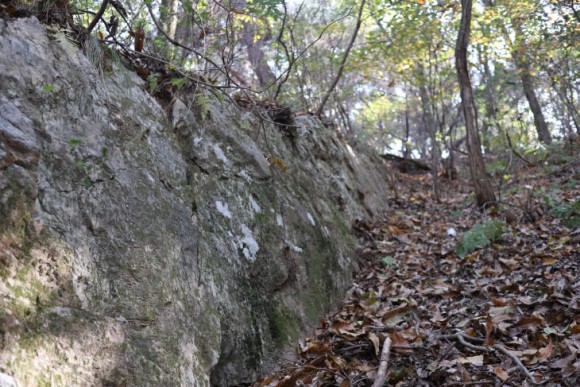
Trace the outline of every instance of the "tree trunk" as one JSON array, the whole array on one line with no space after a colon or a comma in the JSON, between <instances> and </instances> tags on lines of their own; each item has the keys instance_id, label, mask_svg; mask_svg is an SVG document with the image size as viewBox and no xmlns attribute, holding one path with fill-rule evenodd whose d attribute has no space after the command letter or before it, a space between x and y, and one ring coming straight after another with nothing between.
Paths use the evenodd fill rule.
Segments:
<instances>
[{"instance_id":1,"label":"tree trunk","mask_svg":"<svg viewBox=\"0 0 580 387\"><path fill-rule=\"evenodd\" d=\"M440 198L438 178L439 150L436 137L437 129L437 123L434 116L430 102L430 97L424 82L425 80L423 67L420 65L419 70L421 73L421 78L419 90L425 126L429 136L431 144L431 153L432 175L433 192L436 202L440 202Z\"/></svg>"},{"instance_id":2,"label":"tree trunk","mask_svg":"<svg viewBox=\"0 0 580 387\"><path fill-rule=\"evenodd\" d=\"M460 25L455 52L456 68L458 75L461 97L467 135L467 146L469 157L469 161L470 173L475 193L477 205L482 207L496 202L495 194L488 176L485 171L485 167L482 154L477 122L477 113L474 101L472 87L469 76L467 61L467 50L469 42L472 5L472 0L462 0L462 13Z\"/></svg>"},{"instance_id":3,"label":"tree trunk","mask_svg":"<svg viewBox=\"0 0 580 387\"><path fill-rule=\"evenodd\" d=\"M517 64L519 70L524 91L527 100L534 117L534 121L539 140L545 144L551 144L552 139L547 125L540 105L536 95L533 83L533 79L530 71L529 66L525 60ZM520 61L516 58L516 62Z\"/></svg>"},{"instance_id":4,"label":"tree trunk","mask_svg":"<svg viewBox=\"0 0 580 387\"><path fill-rule=\"evenodd\" d=\"M265 43L263 39L255 39L254 33L254 29L256 26L247 22L243 22L244 29L243 42L247 48L248 58L254 72L258 79L259 86L264 89L272 85L277 78L266 61L263 47Z\"/></svg>"},{"instance_id":5,"label":"tree trunk","mask_svg":"<svg viewBox=\"0 0 580 387\"><path fill-rule=\"evenodd\" d=\"M179 0L163 0L161 4L165 11L166 12L161 12L160 20L164 29L167 34L171 39L175 39L176 32L178 19L178 12Z\"/></svg>"},{"instance_id":6,"label":"tree trunk","mask_svg":"<svg viewBox=\"0 0 580 387\"><path fill-rule=\"evenodd\" d=\"M249 61L253 71L258 80L259 87L263 89L273 85L276 79L276 76L266 61L266 57L264 50L265 39L261 37L256 40L256 32L257 26L255 23L244 20L242 22L243 29L242 42L246 49ZM240 13L247 8L247 0L235 0L232 4L233 8L238 8Z\"/></svg>"},{"instance_id":7,"label":"tree trunk","mask_svg":"<svg viewBox=\"0 0 580 387\"><path fill-rule=\"evenodd\" d=\"M512 52L512 56L520 77L526 98L534 117L534 121L538 138L543 144L550 144L552 141L551 135L544 117L541 107L537 98L533 82L533 77L531 73L525 49L526 44L524 40L524 35L522 31L521 26L517 20L512 20L515 34L515 44L511 40L508 31L503 23L498 24L507 44ZM484 0L484 5L488 7L493 6L493 2L489 0Z\"/></svg>"},{"instance_id":8,"label":"tree trunk","mask_svg":"<svg viewBox=\"0 0 580 387\"><path fill-rule=\"evenodd\" d=\"M410 131L409 114L408 93L406 85L405 86L405 131L404 142L403 147L404 145L404 151L403 155L405 159L406 159L410 158L411 150L409 145Z\"/></svg>"},{"instance_id":9,"label":"tree trunk","mask_svg":"<svg viewBox=\"0 0 580 387\"><path fill-rule=\"evenodd\" d=\"M515 44L511 42L508 32L503 24L501 27L504 37L512 52L512 56L520 77L525 95L534 117L534 121L538 138L543 144L550 144L552 139L534 88L533 79L526 56L525 47L525 43L523 39L523 33L520 26L514 22L515 40Z\"/></svg>"}]
</instances>

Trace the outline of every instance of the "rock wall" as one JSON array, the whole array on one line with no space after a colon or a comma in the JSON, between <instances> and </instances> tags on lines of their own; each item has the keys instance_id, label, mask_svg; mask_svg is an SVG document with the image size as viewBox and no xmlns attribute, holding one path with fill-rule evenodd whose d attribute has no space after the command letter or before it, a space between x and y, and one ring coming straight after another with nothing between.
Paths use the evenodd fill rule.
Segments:
<instances>
[{"instance_id":1,"label":"rock wall","mask_svg":"<svg viewBox=\"0 0 580 387\"><path fill-rule=\"evenodd\" d=\"M175 101L167 112L144 91L146 85L132 73L117 65L114 71L100 71L61 33L40 24L36 19L0 20L0 377L23 386L42 385L174 386L229 385L252 381L283 348L339 301L352 280L354 239L349 226L355 217L371 218L384 210L389 189L383 162L374 155L353 152L330 130L311 117L298 117L297 137L291 140L278 127L207 92L202 97L208 106L200 107L194 97Z\"/></svg>"}]
</instances>

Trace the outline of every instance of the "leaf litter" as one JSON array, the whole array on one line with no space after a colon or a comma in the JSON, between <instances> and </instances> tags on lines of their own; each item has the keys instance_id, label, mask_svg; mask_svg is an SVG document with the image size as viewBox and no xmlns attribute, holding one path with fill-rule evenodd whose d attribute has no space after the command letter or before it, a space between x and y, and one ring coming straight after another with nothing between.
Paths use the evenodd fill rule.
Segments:
<instances>
[{"instance_id":1,"label":"leaf litter","mask_svg":"<svg viewBox=\"0 0 580 387\"><path fill-rule=\"evenodd\" d=\"M389 338L390 349L385 385L404 386L580 386L580 287L579 264L580 229L573 217L579 215L577 205L580 195L579 177L575 169L565 166L549 173L538 167L519 172L509 179L502 201L506 210L493 209L482 214L466 198L469 194L459 181L441 181L449 196L437 204L430 194L431 180L425 175L399 175L399 197L390 200L391 206L383 221L373 224L357 221L352 225L360 240L358 255L362 268L338 309L322 320L314 335L299 342L297 349L298 361L282 363L277 372L256 381L253 386L285 387L290 386L371 386L375 381L385 343ZM458 248L475 225L491 221L502 226L498 235L481 239L466 252Z\"/></svg>"}]
</instances>

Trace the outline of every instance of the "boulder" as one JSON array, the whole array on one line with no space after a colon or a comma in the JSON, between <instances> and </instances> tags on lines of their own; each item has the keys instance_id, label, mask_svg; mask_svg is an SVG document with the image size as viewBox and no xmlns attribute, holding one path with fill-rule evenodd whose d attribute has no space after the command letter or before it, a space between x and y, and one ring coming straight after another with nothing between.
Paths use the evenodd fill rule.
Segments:
<instances>
[{"instance_id":1,"label":"boulder","mask_svg":"<svg viewBox=\"0 0 580 387\"><path fill-rule=\"evenodd\" d=\"M80 385L159 386L230 385L252 381L268 368L284 348L340 301L356 267L353 253L356 242L349 227L355 218L371 219L385 210L390 187L382 159L368 151L354 151L318 120L310 116L296 117L296 137L290 139L264 112L244 110L206 90L162 106L147 93L147 85L129 70L114 62L110 72L96 66L61 32L30 19L0 20L0 370L5 381L17 385ZM207 105L201 113L195 97Z\"/></svg>"}]
</instances>

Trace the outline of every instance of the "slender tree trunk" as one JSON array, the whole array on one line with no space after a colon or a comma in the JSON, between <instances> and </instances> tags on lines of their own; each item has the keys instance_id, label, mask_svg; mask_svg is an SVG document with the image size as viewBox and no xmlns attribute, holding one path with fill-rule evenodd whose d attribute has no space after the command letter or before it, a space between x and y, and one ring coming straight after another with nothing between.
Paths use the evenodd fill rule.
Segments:
<instances>
[{"instance_id":1,"label":"slender tree trunk","mask_svg":"<svg viewBox=\"0 0 580 387\"><path fill-rule=\"evenodd\" d=\"M523 33L520 26L514 22L515 40L515 45L511 40L507 31L504 25L501 26L504 37L510 47L515 64L521 79L523 89L531 111L532 111L537 134L540 141L545 144L550 144L552 140L551 136L535 91L533 79L525 50L525 43L523 39Z\"/></svg>"},{"instance_id":2,"label":"slender tree trunk","mask_svg":"<svg viewBox=\"0 0 580 387\"><path fill-rule=\"evenodd\" d=\"M437 128L437 124L431 107L429 95L427 88L424 83L424 74L423 74L421 83L419 90L425 126L429 136L431 144L431 155L432 173L433 191L435 200L439 203L440 199L438 180L438 166L439 154L436 136ZM421 65L419 70L423 73L423 69Z\"/></svg>"},{"instance_id":3,"label":"slender tree trunk","mask_svg":"<svg viewBox=\"0 0 580 387\"><path fill-rule=\"evenodd\" d=\"M171 39L175 39L177 30L178 16L179 0L162 0L161 5L165 11L160 13L160 20L163 28L166 33ZM166 54L172 56L178 50L173 46L168 44Z\"/></svg>"},{"instance_id":4,"label":"slender tree trunk","mask_svg":"<svg viewBox=\"0 0 580 387\"><path fill-rule=\"evenodd\" d=\"M264 88L272 85L277 78L266 61L266 57L264 51L264 40L260 39L255 39L254 31L255 25L251 24L247 22L243 22L244 29L243 42L247 48L248 58L254 72L258 79L259 87Z\"/></svg>"},{"instance_id":5,"label":"slender tree trunk","mask_svg":"<svg viewBox=\"0 0 580 387\"><path fill-rule=\"evenodd\" d=\"M345 132L350 134L354 134L354 129L346 108L345 107L336 94L334 96L335 102L338 108L338 110L342 119L344 128L345 128Z\"/></svg>"},{"instance_id":6,"label":"slender tree trunk","mask_svg":"<svg viewBox=\"0 0 580 387\"><path fill-rule=\"evenodd\" d=\"M489 63L489 57L487 48L483 48L484 51L482 60L484 69L483 76L483 83L485 84L484 93L486 97L485 100L485 118L487 130L482 133L484 137L483 142L485 148L489 150L489 137L492 135L491 130L495 127L497 131L497 135L501 135L504 131L498 118L494 92L495 81L493 81L492 74Z\"/></svg>"},{"instance_id":7,"label":"slender tree trunk","mask_svg":"<svg viewBox=\"0 0 580 387\"><path fill-rule=\"evenodd\" d=\"M362 23L362 15L364 7L366 0L362 0L361 3L354 31L348 46L347 47L338 71L329 89L323 97L322 101L318 107L315 113L317 115L321 115L324 107L327 102L333 91L337 85L341 77L349 54L353 46L357 36Z\"/></svg>"},{"instance_id":8,"label":"slender tree trunk","mask_svg":"<svg viewBox=\"0 0 580 387\"><path fill-rule=\"evenodd\" d=\"M517 20L511 20L514 26L515 38L515 43L511 41L509 34L504 24L500 22L500 28L505 40L511 51L513 59L519 74L527 101L534 117L534 121L538 138L543 144L550 144L552 141L551 135L546 122L534 88L533 78L527 58L527 54L525 50L526 43L524 40L524 35L521 29L521 26ZM484 0L485 6L493 6L493 2L489 0Z\"/></svg>"},{"instance_id":9,"label":"slender tree trunk","mask_svg":"<svg viewBox=\"0 0 580 387\"><path fill-rule=\"evenodd\" d=\"M276 78L274 73L266 61L266 56L264 52L264 48L265 42L264 38L260 38L256 39L255 31L257 27L255 23L244 20L242 21L243 31L241 40L246 49L249 61L253 71L258 80L259 87L263 89L273 84ZM234 8L238 8L242 12L247 8L247 0L236 0L231 3Z\"/></svg>"},{"instance_id":10,"label":"slender tree trunk","mask_svg":"<svg viewBox=\"0 0 580 387\"><path fill-rule=\"evenodd\" d=\"M545 144L550 144L552 141L551 135L544 117L541 107L537 98L533 83L533 78L530 71L528 63L524 60L517 65L520 73L523 89L529 105L534 117L534 121L539 140ZM516 59L516 63L520 60Z\"/></svg>"},{"instance_id":11,"label":"slender tree trunk","mask_svg":"<svg viewBox=\"0 0 580 387\"><path fill-rule=\"evenodd\" d=\"M405 94L405 125L404 148L404 152L403 156L405 160L406 159L410 158L411 148L410 150L409 141L410 133L409 112L408 96L408 92L406 89Z\"/></svg>"},{"instance_id":12,"label":"slender tree trunk","mask_svg":"<svg viewBox=\"0 0 580 387\"><path fill-rule=\"evenodd\" d=\"M469 76L467 61L467 51L469 42L471 18L472 6L472 0L462 0L462 13L460 25L455 52L456 68L458 75L463 110L467 135L467 146L469 157L469 164L471 177L475 193L477 205L482 207L496 202L495 194L488 176L485 171L485 166L482 153L477 123L477 113L474 101L472 87Z\"/></svg>"}]
</instances>

